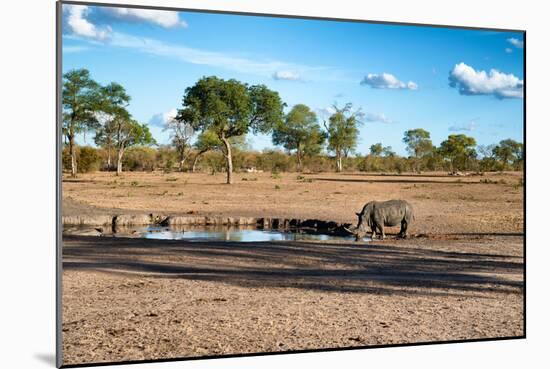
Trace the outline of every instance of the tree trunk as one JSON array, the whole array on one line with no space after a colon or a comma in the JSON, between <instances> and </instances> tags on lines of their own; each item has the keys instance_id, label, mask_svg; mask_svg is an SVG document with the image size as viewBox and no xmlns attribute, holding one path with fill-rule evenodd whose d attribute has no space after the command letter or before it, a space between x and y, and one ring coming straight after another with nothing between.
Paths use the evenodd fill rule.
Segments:
<instances>
[{"instance_id":1,"label":"tree trunk","mask_svg":"<svg viewBox=\"0 0 550 369\"><path fill-rule=\"evenodd\" d=\"M184 164L187 158L184 151L182 150L179 154L179 171L182 172L184 171Z\"/></svg>"},{"instance_id":2,"label":"tree trunk","mask_svg":"<svg viewBox=\"0 0 550 369\"><path fill-rule=\"evenodd\" d=\"M107 170L110 171L111 171L111 165L112 167L111 158L111 148L109 145L108 150L107 166Z\"/></svg>"},{"instance_id":3,"label":"tree trunk","mask_svg":"<svg viewBox=\"0 0 550 369\"><path fill-rule=\"evenodd\" d=\"M298 148L296 153L297 157L298 165L298 172L302 172L302 154L300 149Z\"/></svg>"},{"instance_id":4,"label":"tree trunk","mask_svg":"<svg viewBox=\"0 0 550 369\"><path fill-rule=\"evenodd\" d=\"M342 156L340 152L337 152L336 155L336 172L341 172L342 170Z\"/></svg>"},{"instance_id":5,"label":"tree trunk","mask_svg":"<svg viewBox=\"0 0 550 369\"><path fill-rule=\"evenodd\" d=\"M196 166L201 155L205 153L208 150L201 150L195 157L192 166L192 172L194 173L196 170Z\"/></svg>"},{"instance_id":6,"label":"tree trunk","mask_svg":"<svg viewBox=\"0 0 550 369\"><path fill-rule=\"evenodd\" d=\"M233 175L232 177L233 172L232 157L231 146L229 142L225 137L221 137L222 142L224 143L225 149L226 166L227 174L227 184L232 184L233 182Z\"/></svg>"},{"instance_id":7,"label":"tree trunk","mask_svg":"<svg viewBox=\"0 0 550 369\"><path fill-rule=\"evenodd\" d=\"M76 149L76 146L74 142L74 135L69 135L69 148L71 159L71 176L76 178L77 172Z\"/></svg>"},{"instance_id":8,"label":"tree trunk","mask_svg":"<svg viewBox=\"0 0 550 369\"><path fill-rule=\"evenodd\" d=\"M117 168L116 175L118 176L122 174L122 156L123 158L124 149L122 148L118 150L117 161Z\"/></svg>"}]
</instances>

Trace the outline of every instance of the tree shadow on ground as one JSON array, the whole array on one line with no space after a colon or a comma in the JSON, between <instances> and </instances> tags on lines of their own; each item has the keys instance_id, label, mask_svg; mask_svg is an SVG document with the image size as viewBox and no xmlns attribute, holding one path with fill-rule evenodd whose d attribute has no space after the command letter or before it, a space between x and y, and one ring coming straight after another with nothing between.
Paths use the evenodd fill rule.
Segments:
<instances>
[{"instance_id":1,"label":"tree shadow on ground","mask_svg":"<svg viewBox=\"0 0 550 369\"><path fill-rule=\"evenodd\" d=\"M446 180L424 179L395 179L383 178L385 179L377 178L362 179L352 178L338 178L316 177L311 177L312 180L319 181L339 182L362 183L385 183L408 184L447 184L451 185L480 184L480 182L471 181L453 180Z\"/></svg>"},{"instance_id":2,"label":"tree shadow on ground","mask_svg":"<svg viewBox=\"0 0 550 369\"><path fill-rule=\"evenodd\" d=\"M506 293L523 293L523 258L510 255L454 252L407 246L371 243L367 246L347 243L324 243L288 241L251 243L215 241L201 242L83 236L65 236L63 250L63 270L91 270L128 275L141 274L157 278L176 278L220 282L245 287L261 288L266 287L299 288L319 291L411 295L445 295L489 297L485 292Z\"/></svg>"}]
</instances>

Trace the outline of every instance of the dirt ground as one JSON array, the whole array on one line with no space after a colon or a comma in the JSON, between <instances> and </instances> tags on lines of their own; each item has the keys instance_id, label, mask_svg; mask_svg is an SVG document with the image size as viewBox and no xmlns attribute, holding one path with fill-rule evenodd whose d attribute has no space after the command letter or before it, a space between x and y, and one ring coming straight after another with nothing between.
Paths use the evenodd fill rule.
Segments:
<instances>
[{"instance_id":1,"label":"dirt ground","mask_svg":"<svg viewBox=\"0 0 550 369\"><path fill-rule=\"evenodd\" d=\"M223 185L224 175L173 173L127 173L119 179L109 173L97 173L63 181L63 215L85 214L156 213L263 217L312 218L350 222L356 221L354 215L368 200L400 198L410 201L416 209L416 220L409 229L414 236L406 240L373 241L369 243L292 241L246 243L217 241L197 242L65 235L63 245L63 347L65 364L221 355L465 339L523 336L524 317L523 192L521 173L455 177L442 174L390 176L353 174L312 174L297 178L297 174L285 174L273 179L269 173L237 174L235 186Z\"/></svg>"},{"instance_id":2,"label":"dirt ground","mask_svg":"<svg viewBox=\"0 0 550 369\"><path fill-rule=\"evenodd\" d=\"M365 203L372 200L405 199L415 207L416 220L409 229L414 233L523 233L523 184L522 173L486 174L482 176L455 177L440 173L417 175L367 175L360 173L341 174L327 173L299 175L295 173L284 173L275 178L269 173L236 173L234 185L225 185L225 174L173 173L166 174L161 172L148 173L136 172L117 177L110 173L100 172L80 176L76 179L65 178L63 182L63 215L133 213L200 214L217 216L312 218L342 222L356 222L355 212L360 211Z\"/></svg>"}]
</instances>

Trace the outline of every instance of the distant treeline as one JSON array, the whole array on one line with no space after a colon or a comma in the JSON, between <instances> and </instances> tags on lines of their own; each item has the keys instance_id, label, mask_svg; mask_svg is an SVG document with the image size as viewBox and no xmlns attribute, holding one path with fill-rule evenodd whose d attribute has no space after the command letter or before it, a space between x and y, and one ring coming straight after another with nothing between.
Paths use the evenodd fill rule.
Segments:
<instances>
[{"instance_id":1,"label":"distant treeline","mask_svg":"<svg viewBox=\"0 0 550 369\"><path fill-rule=\"evenodd\" d=\"M375 152L363 156L359 155L342 159L342 171L382 172L391 173L437 171L470 171L483 172L513 170L523 170L523 160L515 158L515 154L508 158L492 154L488 156L479 158L467 158L458 162L454 166L440 154L432 153L419 158L398 156L394 154L379 154ZM217 173L226 171L225 159L221 151L210 151L202 153L196 149L191 149L188 160L181 163L176 149L168 145L161 145L156 147L136 146L128 148L122 161L125 170L132 171L148 171L161 170L165 172L179 171ZM303 158L301 170L295 156L280 150L266 150L261 152L244 150L236 148L233 153L233 164L235 172L256 171L273 172L314 172L335 171L335 157L321 153ZM76 149L79 173L100 171L117 170L108 164L108 153L106 149L83 146ZM63 165L65 170L70 171L71 161L68 146L63 152ZM495 145L491 148L502 147Z\"/></svg>"},{"instance_id":2,"label":"distant treeline","mask_svg":"<svg viewBox=\"0 0 550 369\"><path fill-rule=\"evenodd\" d=\"M171 145L157 145L147 125L134 121L127 109L130 99L123 86L114 82L103 86L94 81L87 70L79 69L64 73L63 90L63 130L66 146L63 152L63 166L74 176L79 173L97 170L115 170L118 175L123 170L145 170L226 172L228 183L232 183L233 171L258 170L277 172L306 171L366 171L370 172L479 171L522 170L524 163L524 145L509 138L490 146L478 146L474 138L461 134L452 134L438 146L432 143L429 132L421 128L405 131L403 137L409 156L403 157L396 154L391 147L378 143L370 146L370 153L364 156L356 152L363 115L360 109L353 110L350 102L341 108L334 106L332 114L321 125L315 112L303 104L294 105L286 115L283 111L285 105L277 93L262 85L250 85L234 80L225 80L215 77L205 77L184 91L182 106L175 118L166 122L164 129L170 133ZM271 134L273 144L281 149L256 152L245 142L247 133ZM75 135L93 131L96 147L78 147L75 142Z\"/></svg>"}]
</instances>

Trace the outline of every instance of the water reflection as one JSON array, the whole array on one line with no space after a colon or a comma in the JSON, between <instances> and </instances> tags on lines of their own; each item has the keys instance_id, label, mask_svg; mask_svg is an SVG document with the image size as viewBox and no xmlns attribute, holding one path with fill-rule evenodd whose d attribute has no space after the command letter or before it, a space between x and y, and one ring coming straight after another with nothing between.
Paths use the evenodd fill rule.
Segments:
<instances>
[{"instance_id":1,"label":"water reflection","mask_svg":"<svg viewBox=\"0 0 550 369\"><path fill-rule=\"evenodd\" d=\"M345 237L339 237L322 234L305 233L297 232L269 230L250 229L228 228L223 229L217 228L190 229L182 230L167 228L149 227L145 230L140 232L142 237L152 239L163 239L176 240L183 239L192 241L209 240L218 240L244 242L281 241L314 240L324 241L329 240L343 239Z\"/></svg>"},{"instance_id":2,"label":"water reflection","mask_svg":"<svg viewBox=\"0 0 550 369\"><path fill-rule=\"evenodd\" d=\"M87 235L95 235L113 237L126 237L156 239L199 241L210 240L242 242L285 241L314 240L319 241L342 240L354 240L352 236L347 237L316 233L303 230L271 230L246 227L208 226L175 226L165 227L155 226L133 227L118 227L114 230L109 227L99 228L94 228L83 226L76 226L74 227L64 227L64 234Z\"/></svg>"}]
</instances>

